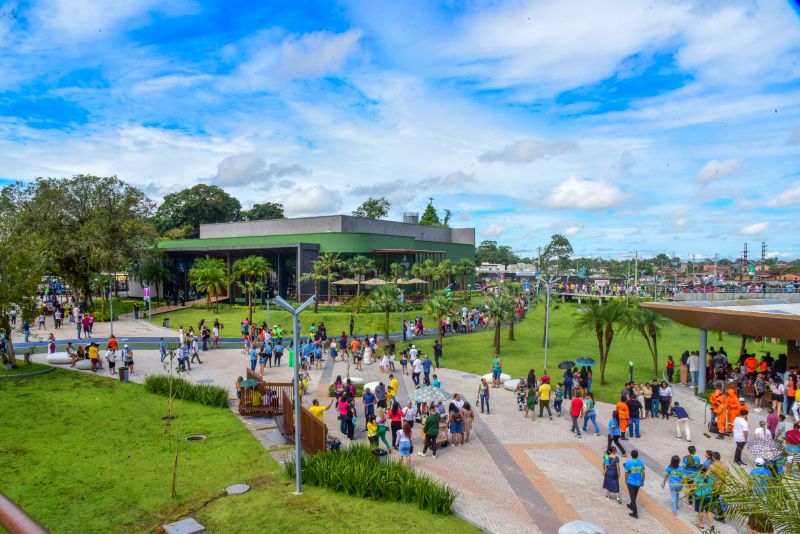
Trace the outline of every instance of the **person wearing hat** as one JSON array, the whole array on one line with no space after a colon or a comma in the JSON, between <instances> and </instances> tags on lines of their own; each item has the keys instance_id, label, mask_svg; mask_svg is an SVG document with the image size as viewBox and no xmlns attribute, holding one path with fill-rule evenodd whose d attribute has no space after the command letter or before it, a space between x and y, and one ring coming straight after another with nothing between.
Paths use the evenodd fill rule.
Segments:
<instances>
[{"instance_id":1,"label":"person wearing hat","mask_svg":"<svg viewBox=\"0 0 800 534\"><path fill-rule=\"evenodd\" d=\"M126 343L123 350L123 365L129 369L130 374L134 374L134 367L133 352Z\"/></svg>"}]
</instances>

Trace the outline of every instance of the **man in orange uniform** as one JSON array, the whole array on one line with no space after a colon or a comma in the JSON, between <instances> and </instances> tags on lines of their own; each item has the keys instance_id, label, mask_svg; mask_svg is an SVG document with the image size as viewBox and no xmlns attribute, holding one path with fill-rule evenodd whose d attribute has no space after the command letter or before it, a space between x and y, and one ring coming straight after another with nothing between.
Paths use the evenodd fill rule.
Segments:
<instances>
[{"instance_id":1,"label":"man in orange uniform","mask_svg":"<svg viewBox=\"0 0 800 534\"><path fill-rule=\"evenodd\" d=\"M759 362L754 355L749 355L745 360L745 365L747 374L752 378L756 372L756 368Z\"/></svg>"},{"instance_id":2,"label":"man in orange uniform","mask_svg":"<svg viewBox=\"0 0 800 534\"><path fill-rule=\"evenodd\" d=\"M716 416L716 420L718 431L718 439L724 439L724 435L726 431L727 421L727 403L723 393L718 387L709 398L709 402L713 411Z\"/></svg>"},{"instance_id":3,"label":"man in orange uniform","mask_svg":"<svg viewBox=\"0 0 800 534\"><path fill-rule=\"evenodd\" d=\"M726 399L727 409L728 432L732 432L733 428L733 421L741 414L741 404L738 397L733 389L728 389L728 394Z\"/></svg>"},{"instance_id":4,"label":"man in orange uniform","mask_svg":"<svg viewBox=\"0 0 800 534\"><path fill-rule=\"evenodd\" d=\"M626 440L625 433L629 423L629 410L626 401L626 397L622 396L620 401L616 405L616 409L618 413L620 430L621 435L621 439Z\"/></svg>"}]
</instances>

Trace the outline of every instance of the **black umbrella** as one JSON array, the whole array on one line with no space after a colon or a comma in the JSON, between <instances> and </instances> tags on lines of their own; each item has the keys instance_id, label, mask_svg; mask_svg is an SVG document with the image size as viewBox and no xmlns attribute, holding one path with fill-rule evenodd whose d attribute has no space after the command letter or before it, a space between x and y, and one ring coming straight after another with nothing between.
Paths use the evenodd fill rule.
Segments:
<instances>
[{"instance_id":1,"label":"black umbrella","mask_svg":"<svg viewBox=\"0 0 800 534\"><path fill-rule=\"evenodd\" d=\"M558 365L558 369L566 370L575 367L575 362L567 360L568 361L563 361L559 364Z\"/></svg>"}]
</instances>

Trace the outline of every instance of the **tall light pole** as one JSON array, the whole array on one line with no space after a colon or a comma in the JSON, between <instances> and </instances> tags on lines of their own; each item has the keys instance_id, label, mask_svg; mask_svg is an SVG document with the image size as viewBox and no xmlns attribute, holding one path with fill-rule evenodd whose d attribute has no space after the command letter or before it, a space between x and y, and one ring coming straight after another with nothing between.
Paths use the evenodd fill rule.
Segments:
<instances>
[{"instance_id":1,"label":"tall light pole","mask_svg":"<svg viewBox=\"0 0 800 534\"><path fill-rule=\"evenodd\" d=\"M544 340L544 368L547 368L548 353L549 343L548 339L549 335L549 319L550 297L550 289L552 284L560 280L560 277L555 277L552 275L546 280L539 275L537 275L537 279L545 285L546 299L545 331Z\"/></svg>"},{"instance_id":2,"label":"tall light pole","mask_svg":"<svg viewBox=\"0 0 800 534\"><path fill-rule=\"evenodd\" d=\"M296 487L296 494L302 494L301 465L301 435L300 412L299 362L300 361L298 349L299 345L299 333L300 329L299 314L306 308L314 303L316 299L316 294L296 308L294 308L280 296L275 298L275 302L282 308L291 314L293 318L293 349L295 353L294 362L293 385L294 383L294 410L295 442Z\"/></svg>"},{"instance_id":3,"label":"tall light pole","mask_svg":"<svg viewBox=\"0 0 800 534\"><path fill-rule=\"evenodd\" d=\"M111 281L109 285L109 292L110 314L110 336L113 336L113 292L115 281L114 275L111 276Z\"/></svg>"},{"instance_id":4,"label":"tall light pole","mask_svg":"<svg viewBox=\"0 0 800 534\"><path fill-rule=\"evenodd\" d=\"M399 301L401 309L401 335L403 342L406 342L406 328L404 318L404 292L401 288L400 293Z\"/></svg>"}]
</instances>

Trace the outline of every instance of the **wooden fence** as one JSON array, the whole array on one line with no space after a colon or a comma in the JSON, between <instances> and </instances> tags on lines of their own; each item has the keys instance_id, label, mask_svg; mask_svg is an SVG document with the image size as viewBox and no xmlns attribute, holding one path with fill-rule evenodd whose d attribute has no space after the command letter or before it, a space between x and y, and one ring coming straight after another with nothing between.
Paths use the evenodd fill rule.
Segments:
<instances>
[{"instance_id":1,"label":"wooden fence","mask_svg":"<svg viewBox=\"0 0 800 534\"><path fill-rule=\"evenodd\" d=\"M327 447L327 429L326 425L305 408L301 406L300 415L301 444L302 448L306 453L311 454L325 451ZM295 429L294 422L294 407L292 399L285 393L283 393L281 403L283 414L277 420L282 433L289 439L293 441Z\"/></svg>"},{"instance_id":2,"label":"wooden fence","mask_svg":"<svg viewBox=\"0 0 800 534\"><path fill-rule=\"evenodd\" d=\"M289 382L285 383L276 383L266 382L257 374L253 372L248 368L246 371L247 375L247 379L254 379L260 381L257 386L241 388L238 406L239 414L243 416L255 416L274 417L282 414L281 395L286 394L293 396L294 392L294 388L293 383Z\"/></svg>"}]
</instances>

